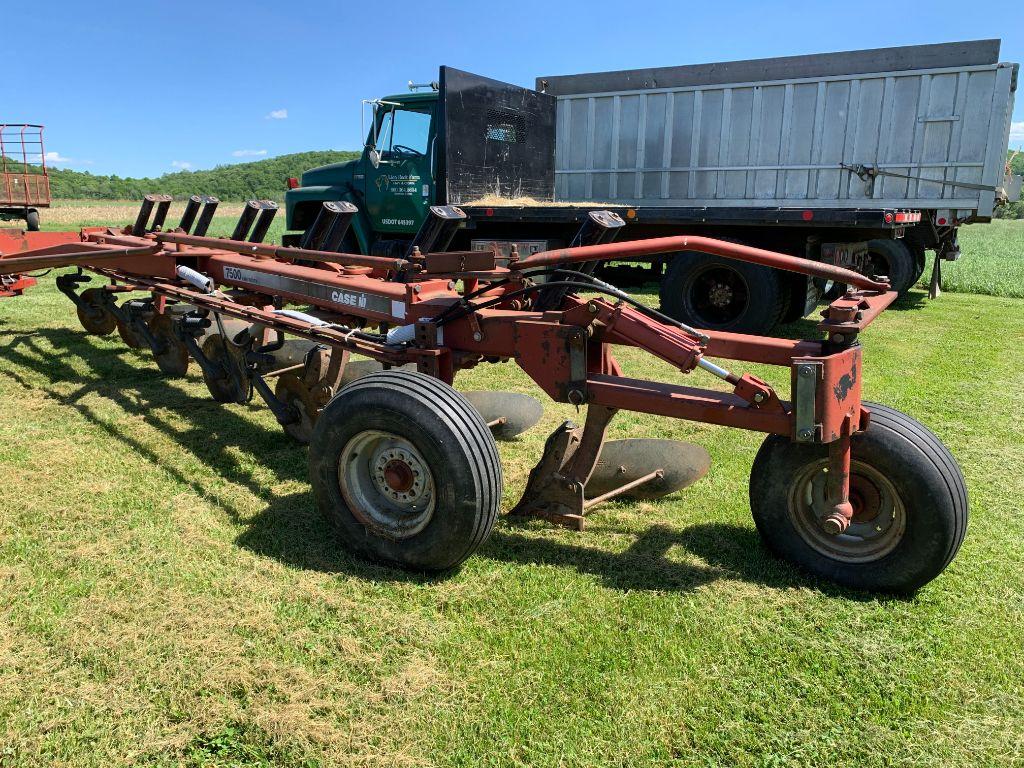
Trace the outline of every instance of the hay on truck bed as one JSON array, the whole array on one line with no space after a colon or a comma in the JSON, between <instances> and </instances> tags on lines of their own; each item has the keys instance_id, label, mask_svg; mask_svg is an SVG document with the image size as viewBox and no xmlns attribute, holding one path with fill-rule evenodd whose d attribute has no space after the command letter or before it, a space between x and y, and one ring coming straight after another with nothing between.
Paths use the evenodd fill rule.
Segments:
<instances>
[{"instance_id":1,"label":"hay on truck bed","mask_svg":"<svg viewBox=\"0 0 1024 768\"><path fill-rule=\"evenodd\" d=\"M617 204L595 201L564 201L540 200L530 197L504 197L499 195L489 194L461 204L467 207L577 207L583 208L624 207L621 203Z\"/></svg>"}]
</instances>

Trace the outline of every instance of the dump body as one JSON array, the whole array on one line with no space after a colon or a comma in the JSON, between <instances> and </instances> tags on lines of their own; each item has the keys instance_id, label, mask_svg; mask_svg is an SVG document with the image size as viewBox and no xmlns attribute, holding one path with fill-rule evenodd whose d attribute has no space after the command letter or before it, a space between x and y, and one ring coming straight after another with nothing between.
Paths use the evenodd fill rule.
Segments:
<instances>
[{"instance_id":1,"label":"dump body","mask_svg":"<svg viewBox=\"0 0 1024 768\"><path fill-rule=\"evenodd\" d=\"M999 195L1015 196L1005 176L1005 160L1019 65L999 62L998 39L713 64L538 78L537 88L557 98L556 195L559 199L675 206L738 207L893 208L948 209L950 219L989 219ZM882 173L862 176L846 167L864 166Z\"/></svg>"}]
</instances>

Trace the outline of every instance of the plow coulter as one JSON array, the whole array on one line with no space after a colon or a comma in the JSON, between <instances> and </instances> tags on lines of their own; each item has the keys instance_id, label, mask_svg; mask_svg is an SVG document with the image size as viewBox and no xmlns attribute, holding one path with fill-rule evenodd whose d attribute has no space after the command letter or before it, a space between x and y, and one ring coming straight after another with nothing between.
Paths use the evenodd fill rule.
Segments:
<instances>
[{"instance_id":1,"label":"plow coulter","mask_svg":"<svg viewBox=\"0 0 1024 768\"><path fill-rule=\"evenodd\" d=\"M171 198L148 195L135 222L126 227L0 237L0 275L20 293L37 270L77 267L56 277L58 287L74 304L84 330L101 336L117 332L128 346L150 350L163 373L180 377L196 365L215 401L241 403L259 396L291 439L308 444L310 480L318 507L335 523L342 545L364 556L420 571L444 571L459 565L486 540L498 516L503 480L495 439L510 439L539 422L543 410L537 399L512 393L456 391L456 373L480 364L514 361L549 398L586 411L579 424L567 420L550 435L511 515L540 518L579 531L598 504L616 497L656 499L692 485L710 469L710 456L701 446L651 437L605 442L606 427L621 409L766 433L751 472L750 502L757 529L771 551L814 574L860 590L912 591L939 575L955 554L966 532L967 506L963 476L947 449L925 427L896 410L862 401L863 353L857 337L896 297L885 278L709 238L681 236L616 243L622 220L606 211L591 212L570 247L521 257L517 252L445 250L466 217L458 208L436 207L407 249L385 257L340 252L355 207L347 203L325 203L298 248L262 243L277 208L273 202L248 203L230 239L206 236L217 199L192 197L177 227L166 227ZM809 275L848 286L848 291L823 311L818 339L795 340L706 331L670 319L593 276L596 263L695 251ZM613 354L616 346L640 349L707 387L626 377ZM785 392L739 368L744 361L777 366Z\"/></svg>"}]
</instances>

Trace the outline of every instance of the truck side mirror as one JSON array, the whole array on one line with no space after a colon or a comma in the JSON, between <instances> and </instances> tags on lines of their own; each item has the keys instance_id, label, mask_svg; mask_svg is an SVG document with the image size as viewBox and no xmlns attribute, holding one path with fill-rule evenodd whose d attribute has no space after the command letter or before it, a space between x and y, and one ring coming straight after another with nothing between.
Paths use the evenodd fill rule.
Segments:
<instances>
[{"instance_id":1,"label":"truck side mirror","mask_svg":"<svg viewBox=\"0 0 1024 768\"><path fill-rule=\"evenodd\" d=\"M379 168L381 161L381 156L379 151L375 148L370 147L368 150L368 157L374 169Z\"/></svg>"}]
</instances>

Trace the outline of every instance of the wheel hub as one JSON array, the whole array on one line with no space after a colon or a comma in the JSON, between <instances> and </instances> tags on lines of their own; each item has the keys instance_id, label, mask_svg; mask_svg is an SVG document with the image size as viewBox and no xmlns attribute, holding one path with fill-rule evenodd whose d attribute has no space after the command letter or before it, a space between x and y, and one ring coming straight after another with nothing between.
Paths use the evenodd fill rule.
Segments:
<instances>
[{"instance_id":1,"label":"wheel hub","mask_svg":"<svg viewBox=\"0 0 1024 768\"><path fill-rule=\"evenodd\" d=\"M728 307L733 298L733 290L727 285L716 282L709 292L709 300L712 305L718 308L724 308Z\"/></svg>"},{"instance_id":2,"label":"wheel hub","mask_svg":"<svg viewBox=\"0 0 1024 768\"><path fill-rule=\"evenodd\" d=\"M431 520L436 503L436 492L433 474L423 457L409 440L393 433L373 430L367 430L352 437L343 448L339 458L338 477L340 490L354 516L375 533L394 539L407 538L421 531Z\"/></svg>"},{"instance_id":3,"label":"wheel hub","mask_svg":"<svg viewBox=\"0 0 1024 768\"><path fill-rule=\"evenodd\" d=\"M423 466L410 452L401 448L388 448L379 452L374 461L374 482L379 491L393 500L405 504L412 504L423 495L425 487Z\"/></svg>"},{"instance_id":4,"label":"wheel hub","mask_svg":"<svg viewBox=\"0 0 1024 768\"><path fill-rule=\"evenodd\" d=\"M892 482L875 468L854 459L851 465L849 500L853 508L853 516L847 529L841 534L828 533L822 526L831 508L827 492L828 461L824 459L805 468L793 485L790 494L789 515L801 537L815 550L831 558L846 562L868 562L880 559L891 552L901 542L906 526L906 514L904 504Z\"/></svg>"}]
</instances>

